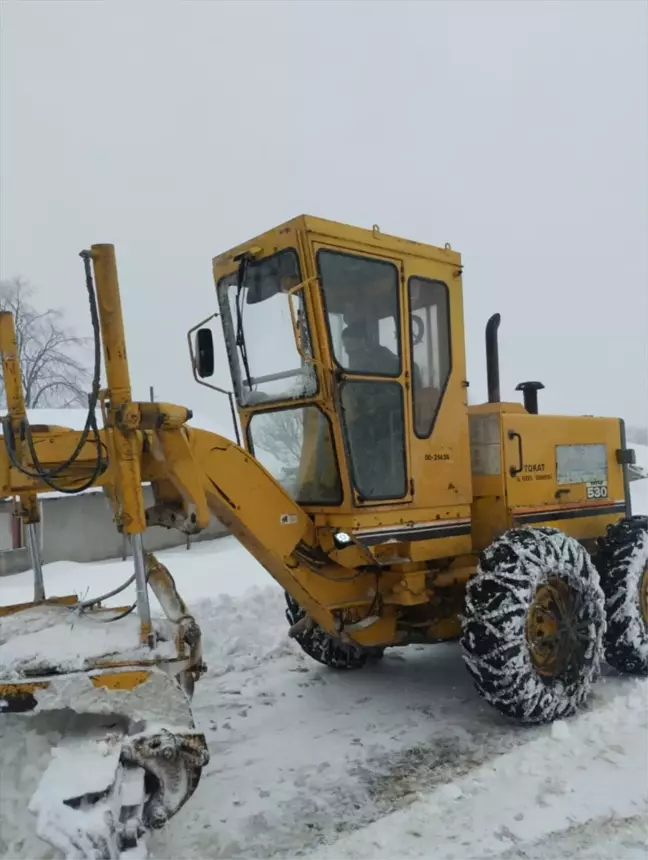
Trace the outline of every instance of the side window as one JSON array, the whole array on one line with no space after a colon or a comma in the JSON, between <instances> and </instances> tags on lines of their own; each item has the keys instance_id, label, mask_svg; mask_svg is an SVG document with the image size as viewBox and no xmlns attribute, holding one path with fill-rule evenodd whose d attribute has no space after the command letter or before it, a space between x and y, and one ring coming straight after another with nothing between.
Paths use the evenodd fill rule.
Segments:
<instances>
[{"instance_id":1,"label":"side window","mask_svg":"<svg viewBox=\"0 0 648 860\"><path fill-rule=\"evenodd\" d=\"M365 374L396 378L401 372L401 355L399 301L399 272L392 262L322 249L316 255L325 307L328 318L332 347L335 360L342 369L350 373Z\"/></svg>"},{"instance_id":2,"label":"side window","mask_svg":"<svg viewBox=\"0 0 648 860\"><path fill-rule=\"evenodd\" d=\"M419 277L411 277L408 282L412 363L412 385L415 434L421 438L428 438L432 431L438 411L451 371L451 350L448 287L443 283Z\"/></svg>"}]
</instances>

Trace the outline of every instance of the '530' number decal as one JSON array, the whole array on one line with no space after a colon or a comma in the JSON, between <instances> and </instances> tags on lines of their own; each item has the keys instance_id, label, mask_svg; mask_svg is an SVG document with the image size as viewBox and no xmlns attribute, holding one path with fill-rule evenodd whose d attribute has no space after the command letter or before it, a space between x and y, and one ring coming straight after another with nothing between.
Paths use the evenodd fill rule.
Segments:
<instances>
[{"instance_id":1,"label":"'530' number decal","mask_svg":"<svg viewBox=\"0 0 648 860\"><path fill-rule=\"evenodd\" d=\"M600 499L607 498L608 494L607 484L600 484L596 485L587 485L587 499Z\"/></svg>"}]
</instances>

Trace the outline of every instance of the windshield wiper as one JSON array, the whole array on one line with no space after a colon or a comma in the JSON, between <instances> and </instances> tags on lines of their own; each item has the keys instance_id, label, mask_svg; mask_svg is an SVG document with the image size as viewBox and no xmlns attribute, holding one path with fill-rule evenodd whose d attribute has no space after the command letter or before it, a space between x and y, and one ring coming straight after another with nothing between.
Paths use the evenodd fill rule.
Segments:
<instances>
[{"instance_id":1,"label":"windshield wiper","mask_svg":"<svg viewBox=\"0 0 648 860\"><path fill-rule=\"evenodd\" d=\"M247 270L250 257L248 253L244 253L237 257L239 264L237 272L236 297L235 303L236 311L236 322L235 345L239 351L246 376L246 380L249 390L252 390L252 380L246 346L243 325L244 293Z\"/></svg>"}]
</instances>

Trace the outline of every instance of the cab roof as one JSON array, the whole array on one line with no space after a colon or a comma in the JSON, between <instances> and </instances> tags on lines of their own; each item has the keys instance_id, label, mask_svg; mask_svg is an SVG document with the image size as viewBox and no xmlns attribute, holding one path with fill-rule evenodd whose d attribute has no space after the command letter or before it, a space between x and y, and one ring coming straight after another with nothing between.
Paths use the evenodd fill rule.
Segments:
<instances>
[{"instance_id":1,"label":"cab roof","mask_svg":"<svg viewBox=\"0 0 648 860\"><path fill-rule=\"evenodd\" d=\"M302 214L214 257L213 264L221 266L232 261L235 257L257 245L264 246L288 234L301 232L332 240L338 243L351 242L365 246L370 250L386 250L397 255L417 256L461 266L461 255L448 246L440 247L383 233L376 226L372 229L361 228L330 220ZM285 245L285 237L280 244Z\"/></svg>"}]
</instances>

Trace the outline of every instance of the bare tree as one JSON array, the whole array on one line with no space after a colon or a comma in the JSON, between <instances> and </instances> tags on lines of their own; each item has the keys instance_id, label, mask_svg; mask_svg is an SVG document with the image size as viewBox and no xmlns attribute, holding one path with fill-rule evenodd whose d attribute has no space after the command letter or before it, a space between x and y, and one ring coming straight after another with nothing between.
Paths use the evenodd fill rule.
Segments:
<instances>
[{"instance_id":1,"label":"bare tree","mask_svg":"<svg viewBox=\"0 0 648 860\"><path fill-rule=\"evenodd\" d=\"M292 409L260 414L255 417L253 425L253 438L255 447L260 448L270 453L286 467L294 468L299 464L302 452L303 434L303 415L300 409Z\"/></svg>"},{"instance_id":2,"label":"bare tree","mask_svg":"<svg viewBox=\"0 0 648 860\"><path fill-rule=\"evenodd\" d=\"M67 407L77 404L86 405L90 377L87 367L80 358L90 339L78 337L66 326L62 313L54 309L38 311L32 302L34 290L23 278L17 277L0 283L0 311L10 311L14 315L17 345L25 394L25 403L28 408L47 407ZM0 401L5 402L4 383L0 380Z\"/></svg>"}]
</instances>

